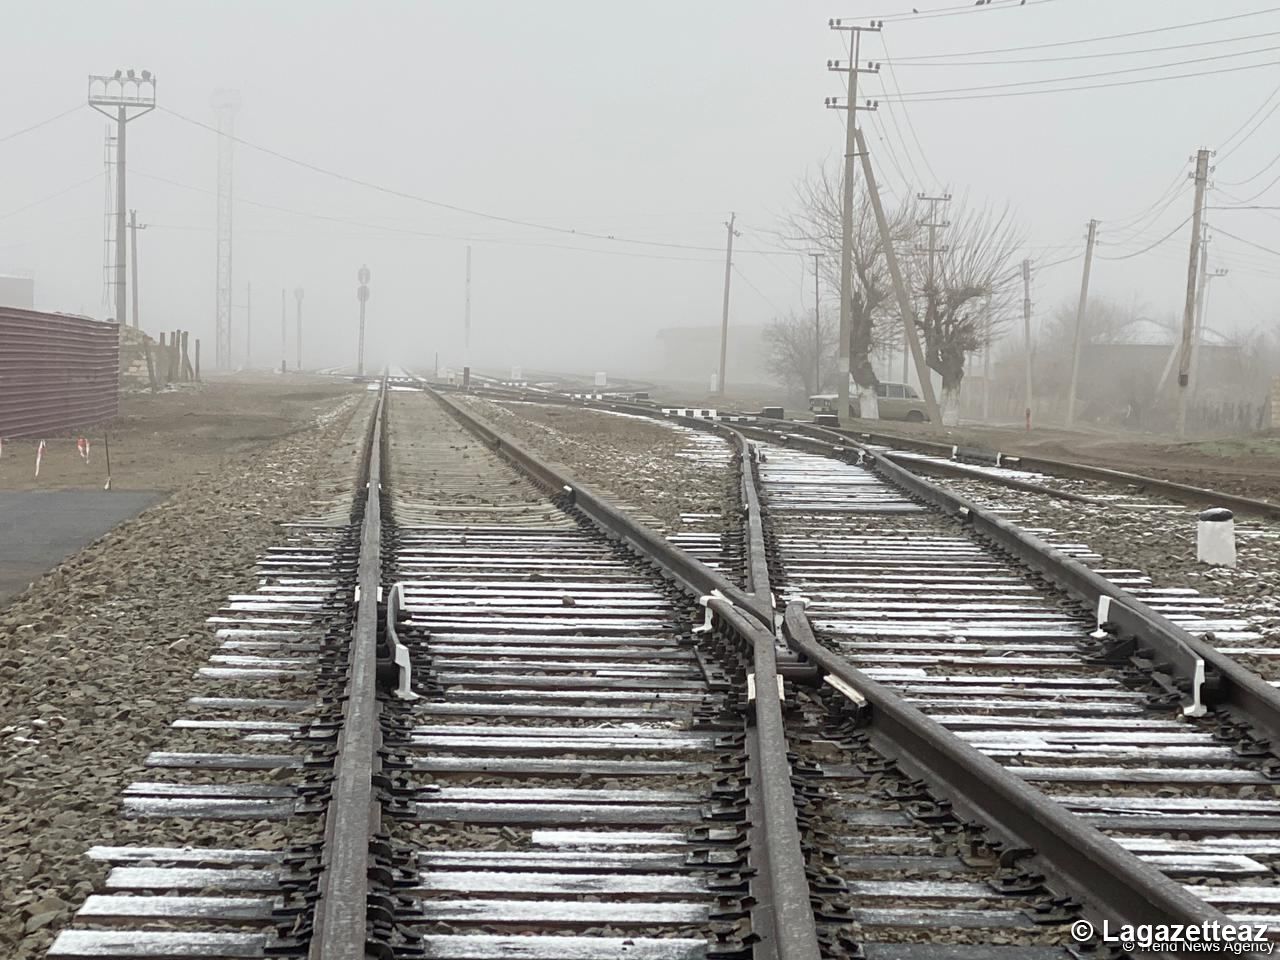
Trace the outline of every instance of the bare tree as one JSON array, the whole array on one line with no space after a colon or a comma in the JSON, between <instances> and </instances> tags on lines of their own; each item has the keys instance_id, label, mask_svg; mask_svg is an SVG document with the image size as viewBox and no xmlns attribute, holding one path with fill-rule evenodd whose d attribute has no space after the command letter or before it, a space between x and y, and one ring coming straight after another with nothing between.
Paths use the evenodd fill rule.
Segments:
<instances>
[{"instance_id":1,"label":"bare tree","mask_svg":"<svg viewBox=\"0 0 1280 960\"><path fill-rule=\"evenodd\" d=\"M872 389L879 383L869 359L873 350L897 342L892 331L901 329L880 234L864 183L860 179L855 186L852 258L854 282L851 295L850 372L859 388ZM796 210L785 219L782 239L803 250L821 249L825 255L822 262L823 277L830 290L839 291L842 238L841 198L842 174L838 168L825 165L796 184ZM916 229L915 208L910 204L888 212L892 241L910 248Z\"/></svg>"},{"instance_id":2,"label":"bare tree","mask_svg":"<svg viewBox=\"0 0 1280 960\"><path fill-rule=\"evenodd\" d=\"M1009 321L1018 282L1017 258L1023 244L1019 231L1007 207L997 211L989 206L969 206L963 199L957 203L946 237L947 251L937 258L932 278L916 264L913 274L920 305L916 323L923 337L926 365L941 375L943 420L952 424L958 419L960 386L963 379L966 357L989 343Z\"/></svg>"},{"instance_id":3,"label":"bare tree","mask_svg":"<svg viewBox=\"0 0 1280 960\"><path fill-rule=\"evenodd\" d=\"M787 316L774 319L765 328L764 337L768 353L768 364L773 376L792 392L802 392L805 397L821 392L823 384L834 382L838 363L835 348L838 335L837 325L829 315L824 313L816 326L812 316L800 316L792 313ZM815 383L815 369L820 358L821 379Z\"/></svg>"}]
</instances>

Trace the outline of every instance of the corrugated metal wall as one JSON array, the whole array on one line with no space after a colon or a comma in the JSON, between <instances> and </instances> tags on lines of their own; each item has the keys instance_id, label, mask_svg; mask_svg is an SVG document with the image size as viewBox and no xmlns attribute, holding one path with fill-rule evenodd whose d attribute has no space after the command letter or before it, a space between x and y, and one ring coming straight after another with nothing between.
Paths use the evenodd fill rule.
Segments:
<instances>
[{"instance_id":1,"label":"corrugated metal wall","mask_svg":"<svg viewBox=\"0 0 1280 960\"><path fill-rule=\"evenodd\" d=\"M119 344L117 324L93 321L87 318L0 307L0 438L52 437L110 419L119 413Z\"/></svg>"}]
</instances>

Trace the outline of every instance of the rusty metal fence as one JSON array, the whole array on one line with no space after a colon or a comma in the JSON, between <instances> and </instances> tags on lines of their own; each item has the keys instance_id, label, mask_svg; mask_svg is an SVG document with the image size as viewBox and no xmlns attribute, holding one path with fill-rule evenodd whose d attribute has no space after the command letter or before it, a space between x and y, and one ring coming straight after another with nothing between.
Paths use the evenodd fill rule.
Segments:
<instances>
[{"instance_id":1,"label":"rusty metal fence","mask_svg":"<svg viewBox=\"0 0 1280 960\"><path fill-rule=\"evenodd\" d=\"M119 326L82 317L0 307L0 439L52 437L116 417L119 407Z\"/></svg>"}]
</instances>

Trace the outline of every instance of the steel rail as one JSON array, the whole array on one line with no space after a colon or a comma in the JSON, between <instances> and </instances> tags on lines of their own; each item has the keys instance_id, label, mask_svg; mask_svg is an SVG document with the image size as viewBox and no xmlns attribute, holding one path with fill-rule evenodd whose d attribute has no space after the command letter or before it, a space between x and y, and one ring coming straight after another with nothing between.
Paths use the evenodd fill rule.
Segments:
<instances>
[{"instance_id":1,"label":"steel rail","mask_svg":"<svg viewBox=\"0 0 1280 960\"><path fill-rule=\"evenodd\" d=\"M1280 692L1232 658L1173 622L1104 577L1007 520L903 468L879 452L795 434L788 435L788 445L836 458L860 459L903 490L972 527L974 532L991 540L1111 624L1122 638L1130 638L1155 653L1154 673L1171 676L1189 700L1188 711L1197 714L1203 706L1223 706L1280 747Z\"/></svg>"},{"instance_id":2,"label":"steel rail","mask_svg":"<svg viewBox=\"0 0 1280 960\"><path fill-rule=\"evenodd\" d=\"M898 435L829 428L822 428L849 438L871 443L898 446L948 458L952 457L987 464L1005 463L1016 459L1019 468L1061 477L1138 485L1181 501L1204 506L1226 506L1242 512L1280 520L1280 503L1248 497L1116 469L1024 454L1006 454L981 447L949 444ZM805 430L813 425L796 423ZM1005 479L990 477L1003 484Z\"/></svg>"},{"instance_id":3,"label":"steel rail","mask_svg":"<svg viewBox=\"0 0 1280 960\"><path fill-rule=\"evenodd\" d=\"M371 841L381 828L382 805L373 784L380 771L381 710L377 689L377 635L381 564L381 482L386 392L385 381L379 395L367 447L364 499L357 587L357 612L349 649L349 672L331 790L325 818L324 846L309 960L365 960L369 938L368 907Z\"/></svg>"},{"instance_id":4,"label":"steel rail","mask_svg":"<svg viewBox=\"0 0 1280 960\"><path fill-rule=\"evenodd\" d=\"M925 781L964 814L970 815L1006 838L1011 849L1036 849L1037 863L1071 893L1089 904L1095 917L1115 923L1230 923L1229 917L1197 897L985 755L888 688L872 680L839 656L816 642L802 603L791 603L783 619L783 638L789 648L850 691L852 704L862 710L874 743L895 757L904 771ZM945 512L973 521L979 510L877 454L808 438L794 438L825 456L843 457L858 453L903 489L937 504ZM742 459L745 498L749 550L761 549L764 542L763 517L756 488L751 456ZM1002 520L991 529L1027 537L1027 547L1047 564L1071 563L1090 578L1096 574ZM681 417L667 417L648 410L649 415L735 438L749 452L744 434L754 430ZM1132 627L1156 630L1164 625L1161 615L1147 610L1149 617L1132 621ZM748 569L755 572L761 565L749 556ZM763 676L761 659L757 659L755 677ZM756 681L756 697L768 685ZM630 407L626 412L646 412L629 404L613 404ZM1117 590L1105 581L1096 587Z\"/></svg>"},{"instance_id":5,"label":"steel rail","mask_svg":"<svg viewBox=\"0 0 1280 960\"><path fill-rule=\"evenodd\" d=\"M1183 887L942 726L887 687L874 680L816 641L800 600L787 604L784 633L790 646L857 694L872 744L912 776L925 780L933 791L947 798L962 817L974 819L1000 835L1008 849L1033 849L1039 867L1085 903L1098 921L1106 918L1114 929L1123 924L1230 924L1230 918Z\"/></svg>"},{"instance_id":6,"label":"steel rail","mask_svg":"<svg viewBox=\"0 0 1280 960\"><path fill-rule=\"evenodd\" d=\"M778 686L772 609L766 567L752 567L753 593L746 592L629 517L560 468L541 461L515 441L438 392L427 388L427 392L463 425L550 492L570 494L572 504L605 531L629 543L638 554L656 563L690 594L700 597L708 609L749 646L752 659L754 695L750 702L747 735L750 790L760 815L752 818L751 861L758 871L752 881L753 931L762 938L755 948L757 960L819 960L820 951L791 783L792 776Z\"/></svg>"},{"instance_id":7,"label":"steel rail","mask_svg":"<svg viewBox=\"0 0 1280 960\"><path fill-rule=\"evenodd\" d=\"M825 456L857 460L868 465L905 492L931 504L999 545L1089 609L1112 627L1124 638L1131 638L1154 653L1152 671L1158 679L1176 687L1187 700L1189 712L1198 713L1206 706L1223 706L1280 749L1280 692L1242 665L1141 602L1130 593L1016 525L905 468L883 452L871 450L846 433L812 425L780 421L776 427L766 421L730 424L696 418L668 415L645 405L612 401L585 401L554 397L544 401L647 416L718 434L727 438L740 434L770 440ZM786 432L797 426L805 432Z\"/></svg>"}]
</instances>

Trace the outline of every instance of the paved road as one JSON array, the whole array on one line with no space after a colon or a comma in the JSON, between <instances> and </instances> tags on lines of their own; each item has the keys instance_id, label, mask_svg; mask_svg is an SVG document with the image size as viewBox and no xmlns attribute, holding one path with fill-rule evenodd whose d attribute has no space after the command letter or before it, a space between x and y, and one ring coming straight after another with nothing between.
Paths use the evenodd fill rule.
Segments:
<instances>
[{"instance_id":1,"label":"paved road","mask_svg":"<svg viewBox=\"0 0 1280 960\"><path fill-rule=\"evenodd\" d=\"M33 580L68 556L161 498L161 492L140 491L64 490L60 491L0 491L0 604L22 591Z\"/></svg>"}]
</instances>

